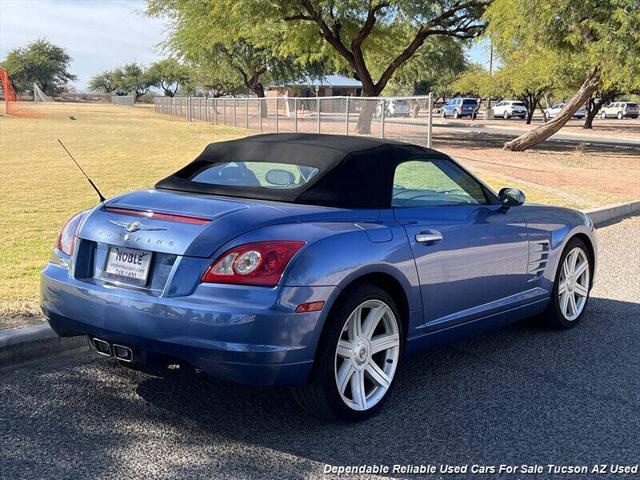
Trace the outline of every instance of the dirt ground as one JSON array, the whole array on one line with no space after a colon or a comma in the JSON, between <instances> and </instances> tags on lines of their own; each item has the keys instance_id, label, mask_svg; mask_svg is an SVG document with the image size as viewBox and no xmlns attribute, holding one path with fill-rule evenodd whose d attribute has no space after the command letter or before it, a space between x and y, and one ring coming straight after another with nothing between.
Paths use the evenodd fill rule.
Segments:
<instances>
[{"instance_id":1,"label":"dirt ground","mask_svg":"<svg viewBox=\"0 0 640 480\"><path fill-rule=\"evenodd\" d=\"M535 192L537 202L565 205L574 208L587 209L611 204L640 199L640 151L629 149L610 149L591 146L579 147L556 143L548 143L526 152L510 152L502 150L502 142L485 140L483 146L454 139L436 138L434 146L450 155L496 188L499 181L507 182L512 186L522 189L526 193Z\"/></svg>"},{"instance_id":2,"label":"dirt ground","mask_svg":"<svg viewBox=\"0 0 640 480\"><path fill-rule=\"evenodd\" d=\"M586 142L591 137L605 137L625 139L626 138L640 139L640 119L634 119L626 118L622 120L614 119L606 119L596 118L593 122L593 129L583 129L584 120L572 119L561 129L562 133L584 136ZM531 124L527 125L524 120L514 119L471 120L467 118L454 120L449 118L446 119L434 118L434 125L442 124L468 126L486 126L495 129L503 129L528 131L542 124L542 118L534 118Z\"/></svg>"}]
</instances>

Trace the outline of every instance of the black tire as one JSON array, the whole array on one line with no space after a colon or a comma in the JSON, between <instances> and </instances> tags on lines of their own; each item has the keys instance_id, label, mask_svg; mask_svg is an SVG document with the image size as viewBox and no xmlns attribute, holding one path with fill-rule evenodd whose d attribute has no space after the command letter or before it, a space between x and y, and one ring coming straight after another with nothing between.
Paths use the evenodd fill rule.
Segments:
<instances>
[{"instance_id":1,"label":"black tire","mask_svg":"<svg viewBox=\"0 0 640 480\"><path fill-rule=\"evenodd\" d=\"M551 300L548 306L541 316L544 321L552 327L560 329L567 329L574 328L582 319L587 309L593 278L593 263L594 259L590 256L589 251L584 242L578 238L572 238L567 244L559 261L554 283ZM588 260L589 280L588 294L584 305L581 312L578 317L572 320L568 320L562 312L558 291L560 284L560 280L563 263L570 252L576 248L580 248L584 253Z\"/></svg>"},{"instance_id":2,"label":"black tire","mask_svg":"<svg viewBox=\"0 0 640 480\"><path fill-rule=\"evenodd\" d=\"M402 354L404 335L401 318L397 307L392 297L384 290L376 286L368 284L361 284L348 289L338 301L330 313L321 338L318 347L311 376L307 384L294 388L292 392L295 400L304 410L313 415L330 421L353 422L365 420L377 414L383 406L394 386ZM334 371L337 345L349 316L358 306L369 300L379 300L389 306L396 318L400 340L398 360L391 383L383 397L373 406L367 410L354 410L343 401L338 390Z\"/></svg>"}]
</instances>

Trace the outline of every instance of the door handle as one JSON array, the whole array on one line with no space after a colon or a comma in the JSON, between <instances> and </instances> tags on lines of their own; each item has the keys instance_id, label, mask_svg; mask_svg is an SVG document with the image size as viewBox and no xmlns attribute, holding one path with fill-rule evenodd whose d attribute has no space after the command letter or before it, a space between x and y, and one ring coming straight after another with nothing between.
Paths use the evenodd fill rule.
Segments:
<instances>
[{"instance_id":1,"label":"door handle","mask_svg":"<svg viewBox=\"0 0 640 480\"><path fill-rule=\"evenodd\" d=\"M424 232L421 232L415 235L416 242L421 243L433 243L441 241L443 239L443 235L437 231L428 231Z\"/></svg>"}]
</instances>

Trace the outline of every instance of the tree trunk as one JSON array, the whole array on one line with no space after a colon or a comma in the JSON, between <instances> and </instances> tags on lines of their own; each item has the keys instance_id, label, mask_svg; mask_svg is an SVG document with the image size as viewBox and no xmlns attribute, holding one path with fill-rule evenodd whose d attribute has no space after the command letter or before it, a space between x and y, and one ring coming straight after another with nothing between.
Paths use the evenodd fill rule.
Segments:
<instances>
[{"instance_id":1,"label":"tree trunk","mask_svg":"<svg viewBox=\"0 0 640 480\"><path fill-rule=\"evenodd\" d=\"M596 102L595 99L591 98L588 103L587 113L583 127L585 129L593 129L593 121L602 106L602 102Z\"/></svg>"},{"instance_id":2,"label":"tree trunk","mask_svg":"<svg viewBox=\"0 0 640 480\"><path fill-rule=\"evenodd\" d=\"M251 86L251 89L257 97L261 99L265 97L265 93L263 85L260 81ZM268 109L266 100L260 100L260 114L263 119L268 117Z\"/></svg>"},{"instance_id":3,"label":"tree trunk","mask_svg":"<svg viewBox=\"0 0 640 480\"><path fill-rule=\"evenodd\" d=\"M363 104L359 115L357 125L357 129L358 133L366 135L371 134L371 124L376 110L377 102L374 100L362 100Z\"/></svg>"},{"instance_id":4,"label":"tree trunk","mask_svg":"<svg viewBox=\"0 0 640 480\"><path fill-rule=\"evenodd\" d=\"M534 114L536 106L537 105L535 105L527 106L526 124L528 125L531 124L532 118Z\"/></svg>"},{"instance_id":5,"label":"tree trunk","mask_svg":"<svg viewBox=\"0 0 640 480\"><path fill-rule=\"evenodd\" d=\"M251 89L257 97L261 98L265 98L265 93L264 88L261 82L252 85Z\"/></svg>"},{"instance_id":6,"label":"tree trunk","mask_svg":"<svg viewBox=\"0 0 640 480\"><path fill-rule=\"evenodd\" d=\"M376 109L378 102L373 99L361 99L362 105L358 119L357 128L358 133L365 135L371 134L371 124L376 111ZM363 90L363 97L377 97L379 93L374 90L373 91L365 87ZM382 105L383 110L386 105Z\"/></svg>"},{"instance_id":7,"label":"tree trunk","mask_svg":"<svg viewBox=\"0 0 640 480\"><path fill-rule=\"evenodd\" d=\"M417 118L421 109L420 107L420 103L416 100L411 100L410 102L411 104L412 118Z\"/></svg>"},{"instance_id":8,"label":"tree trunk","mask_svg":"<svg viewBox=\"0 0 640 480\"><path fill-rule=\"evenodd\" d=\"M548 119L547 120L547 115L545 110L541 104L539 104L539 108L542 115L543 121L543 123L546 123Z\"/></svg>"},{"instance_id":9,"label":"tree trunk","mask_svg":"<svg viewBox=\"0 0 640 480\"><path fill-rule=\"evenodd\" d=\"M560 130L573 115L577 111L579 107L585 103L597 89L599 85L600 77L599 68L596 67L589 75L576 94L552 120L526 133L515 139L504 144L503 149L511 151L524 151L544 141Z\"/></svg>"}]
</instances>

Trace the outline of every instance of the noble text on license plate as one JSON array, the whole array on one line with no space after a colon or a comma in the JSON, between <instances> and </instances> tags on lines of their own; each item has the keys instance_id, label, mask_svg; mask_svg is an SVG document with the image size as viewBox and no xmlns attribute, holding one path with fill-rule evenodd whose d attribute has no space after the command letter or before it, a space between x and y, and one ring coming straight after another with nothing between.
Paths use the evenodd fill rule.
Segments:
<instances>
[{"instance_id":1,"label":"noble text on license plate","mask_svg":"<svg viewBox=\"0 0 640 480\"><path fill-rule=\"evenodd\" d=\"M145 251L125 248L121 247L111 246L109 249L103 274L105 278L135 285L146 285L150 266L152 253Z\"/></svg>"}]
</instances>

